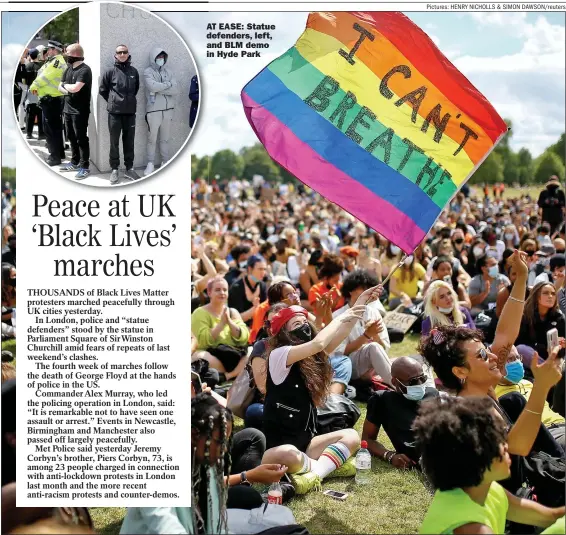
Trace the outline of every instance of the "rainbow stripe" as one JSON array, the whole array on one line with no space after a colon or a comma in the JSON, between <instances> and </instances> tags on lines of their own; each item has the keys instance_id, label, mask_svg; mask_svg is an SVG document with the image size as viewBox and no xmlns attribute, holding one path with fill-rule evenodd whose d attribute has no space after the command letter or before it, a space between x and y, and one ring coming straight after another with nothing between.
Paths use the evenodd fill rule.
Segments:
<instances>
[{"instance_id":1,"label":"rainbow stripe","mask_svg":"<svg viewBox=\"0 0 566 535\"><path fill-rule=\"evenodd\" d=\"M507 130L506 124L486 99L439 51L426 34L399 12L321 12L309 14L306 29L293 48L272 62L244 87L242 96L245 112L252 127L272 158L302 181L382 234L407 252L413 251L424 238L445 206L491 151Z\"/></svg>"}]
</instances>

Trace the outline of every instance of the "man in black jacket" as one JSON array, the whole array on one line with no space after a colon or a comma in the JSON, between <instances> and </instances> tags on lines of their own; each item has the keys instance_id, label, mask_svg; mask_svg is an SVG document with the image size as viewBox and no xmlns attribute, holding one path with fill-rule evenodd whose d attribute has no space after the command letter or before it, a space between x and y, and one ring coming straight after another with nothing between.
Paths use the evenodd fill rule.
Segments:
<instances>
[{"instance_id":1,"label":"man in black jacket","mask_svg":"<svg viewBox=\"0 0 566 535\"><path fill-rule=\"evenodd\" d=\"M118 169L120 161L119 146L120 134L122 139L124 154L124 161L126 169L125 177L135 181L141 177L133 170L134 158L134 147L136 112L137 104L136 96L140 87L138 71L131 64L131 58L127 45L118 45L116 49L114 66L105 72L102 78L99 93L107 102L108 122L110 137L110 153L109 157L112 170L110 184L115 184L119 181Z\"/></svg>"},{"instance_id":2,"label":"man in black jacket","mask_svg":"<svg viewBox=\"0 0 566 535\"><path fill-rule=\"evenodd\" d=\"M557 228L564 219L566 202L566 197L563 190L559 189L561 185L557 175L552 175L546 185L546 189L541 192L537 203L539 208L539 214L544 222L548 223L551 227L550 234L553 234Z\"/></svg>"}]
</instances>

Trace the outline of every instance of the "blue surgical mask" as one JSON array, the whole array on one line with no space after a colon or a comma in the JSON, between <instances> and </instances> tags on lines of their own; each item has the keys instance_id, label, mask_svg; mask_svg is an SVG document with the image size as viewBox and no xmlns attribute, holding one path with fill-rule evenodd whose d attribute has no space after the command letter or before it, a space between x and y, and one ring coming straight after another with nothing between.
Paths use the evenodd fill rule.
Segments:
<instances>
[{"instance_id":1,"label":"blue surgical mask","mask_svg":"<svg viewBox=\"0 0 566 535\"><path fill-rule=\"evenodd\" d=\"M420 385L411 385L406 387L407 392L403 394L406 399L414 401L418 401L422 400L425 394L425 384Z\"/></svg>"},{"instance_id":2,"label":"blue surgical mask","mask_svg":"<svg viewBox=\"0 0 566 535\"><path fill-rule=\"evenodd\" d=\"M524 368L523 363L519 360L514 360L516 361L509 362L505 364L505 368L506 372L505 379L515 384L519 383L523 379L524 375Z\"/></svg>"},{"instance_id":3,"label":"blue surgical mask","mask_svg":"<svg viewBox=\"0 0 566 535\"><path fill-rule=\"evenodd\" d=\"M494 266L493 266L488 269L488 273L491 278L495 278L499 273L499 269L497 265L496 265Z\"/></svg>"},{"instance_id":4,"label":"blue surgical mask","mask_svg":"<svg viewBox=\"0 0 566 535\"><path fill-rule=\"evenodd\" d=\"M253 283L257 283L260 282L258 278L253 275L249 275L248 277L250 281L251 280Z\"/></svg>"}]
</instances>

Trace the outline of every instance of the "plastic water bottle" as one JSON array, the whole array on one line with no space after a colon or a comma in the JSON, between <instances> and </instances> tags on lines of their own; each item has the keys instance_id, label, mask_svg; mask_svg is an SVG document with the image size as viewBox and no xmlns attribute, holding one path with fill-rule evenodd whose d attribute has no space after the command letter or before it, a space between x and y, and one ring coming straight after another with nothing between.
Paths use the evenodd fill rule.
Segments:
<instances>
[{"instance_id":1,"label":"plastic water bottle","mask_svg":"<svg viewBox=\"0 0 566 535\"><path fill-rule=\"evenodd\" d=\"M282 505L282 490L281 486L279 482L275 482L271 484L271 485L268 491L268 504L275 504Z\"/></svg>"},{"instance_id":2,"label":"plastic water bottle","mask_svg":"<svg viewBox=\"0 0 566 535\"><path fill-rule=\"evenodd\" d=\"M357 453L355 458L356 470L355 483L363 485L370 483L371 465L371 455L367 448L367 443L365 440L361 442L361 448Z\"/></svg>"}]
</instances>

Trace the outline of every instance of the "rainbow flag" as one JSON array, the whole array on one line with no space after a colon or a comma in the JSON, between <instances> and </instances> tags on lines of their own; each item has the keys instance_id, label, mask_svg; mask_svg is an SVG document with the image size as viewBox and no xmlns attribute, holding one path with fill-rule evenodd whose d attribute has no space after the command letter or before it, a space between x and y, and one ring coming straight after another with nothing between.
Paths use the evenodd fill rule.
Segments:
<instances>
[{"instance_id":1,"label":"rainbow flag","mask_svg":"<svg viewBox=\"0 0 566 535\"><path fill-rule=\"evenodd\" d=\"M507 130L506 124L483 95L448 61L425 33L399 12L318 12L309 15L306 29L293 48L272 62L243 88L242 97L245 112L252 127L272 158L303 182L383 235L407 252L412 252L424 238L445 206L488 155Z\"/></svg>"}]
</instances>

